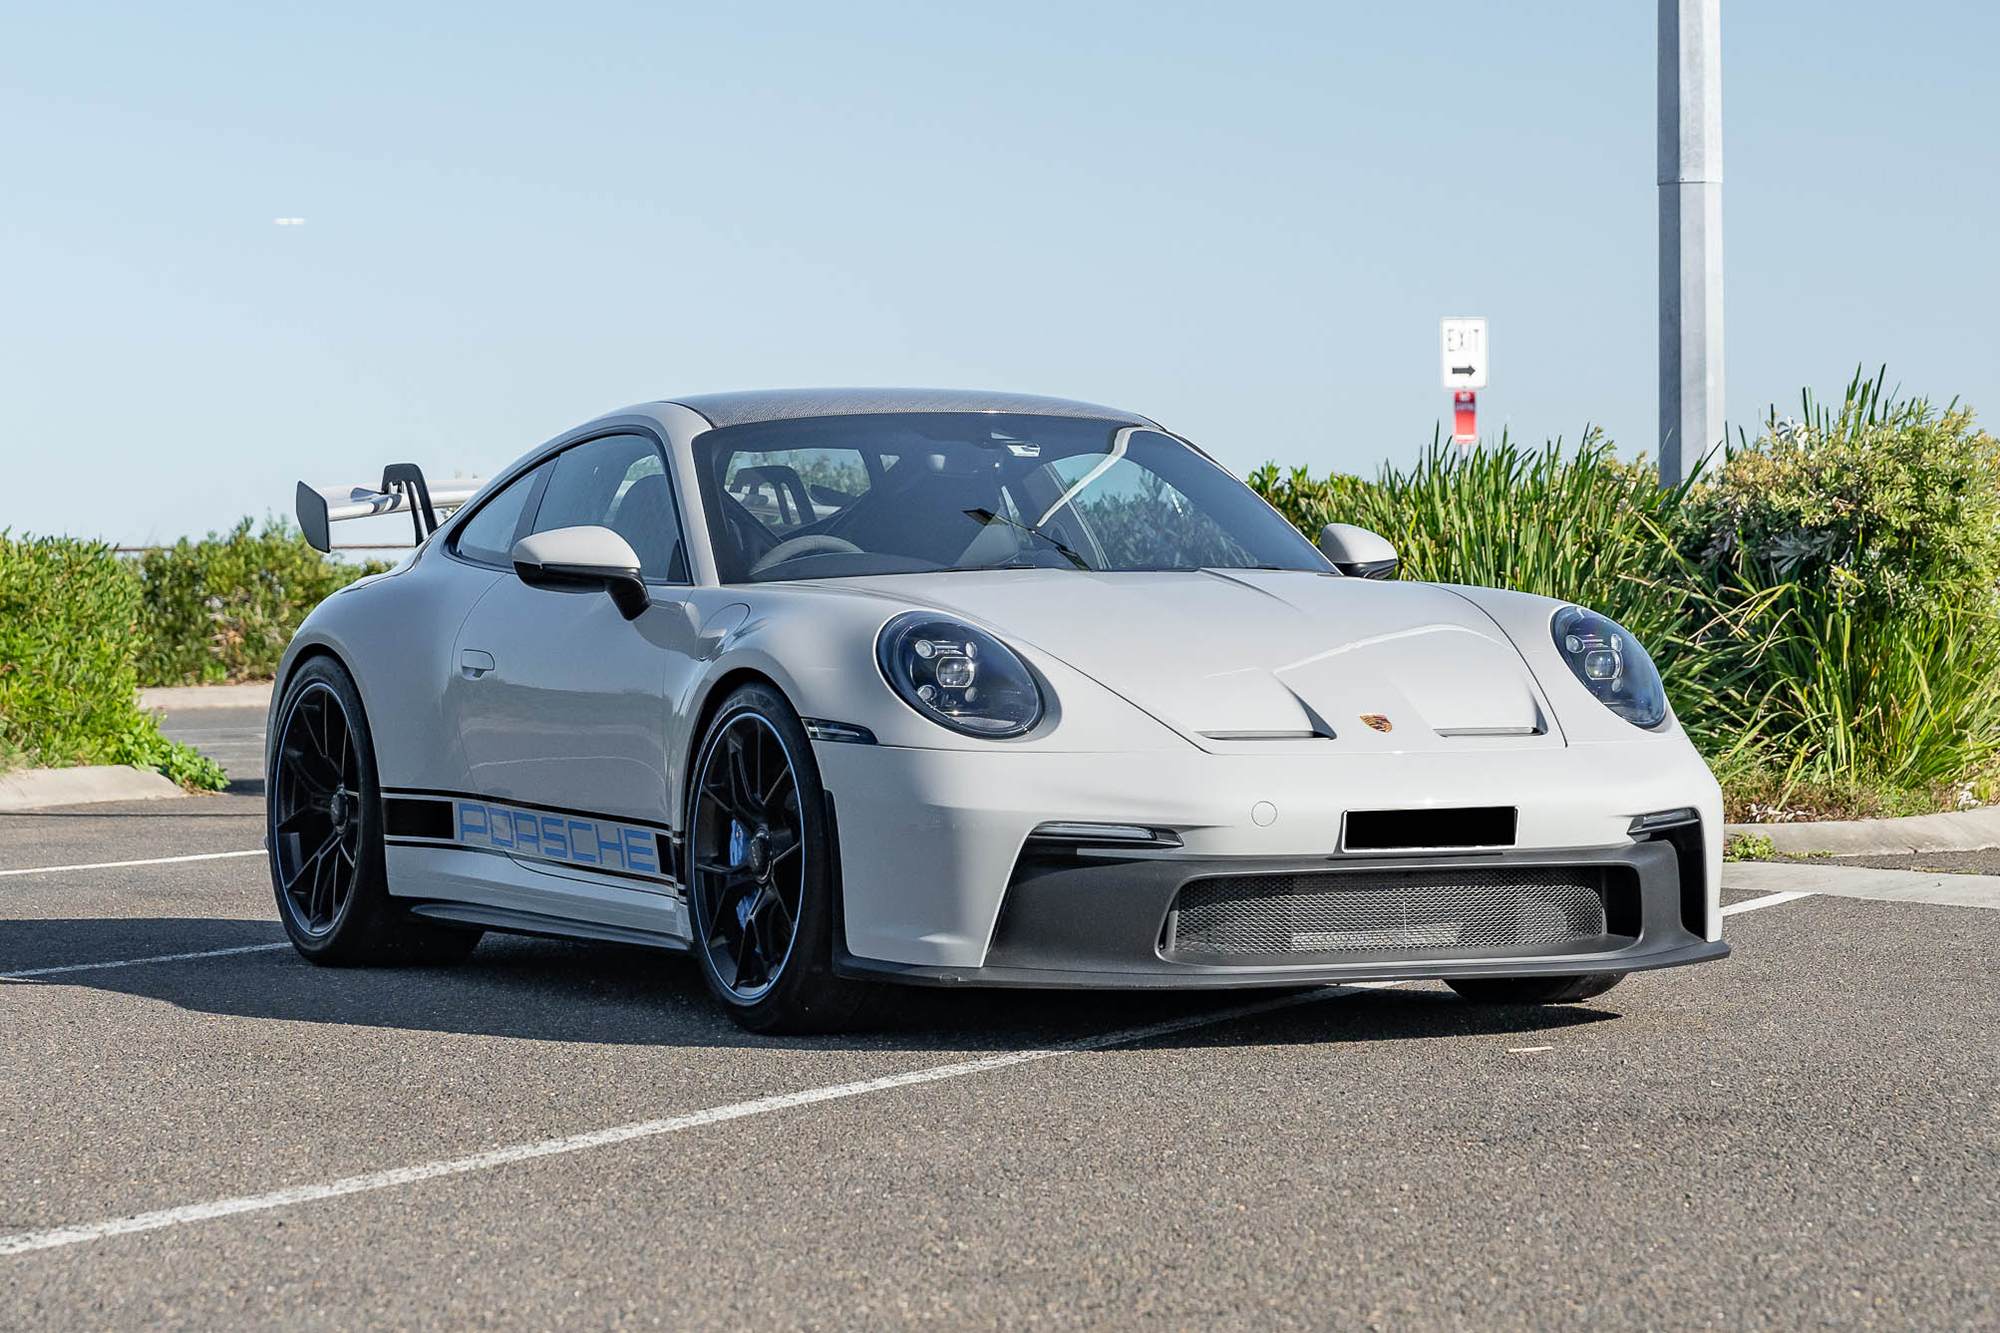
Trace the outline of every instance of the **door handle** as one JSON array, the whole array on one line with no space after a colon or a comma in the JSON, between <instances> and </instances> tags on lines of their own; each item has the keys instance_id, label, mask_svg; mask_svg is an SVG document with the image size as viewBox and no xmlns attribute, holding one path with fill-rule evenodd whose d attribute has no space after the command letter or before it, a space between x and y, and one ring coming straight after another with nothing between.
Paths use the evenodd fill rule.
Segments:
<instances>
[{"instance_id":1,"label":"door handle","mask_svg":"<svg viewBox=\"0 0 2000 1333\"><path fill-rule=\"evenodd\" d=\"M460 655L460 672L467 680L476 680L493 670L496 665L495 659L489 653L474 649L464 649Z\"/></svg>"}]
</instances>

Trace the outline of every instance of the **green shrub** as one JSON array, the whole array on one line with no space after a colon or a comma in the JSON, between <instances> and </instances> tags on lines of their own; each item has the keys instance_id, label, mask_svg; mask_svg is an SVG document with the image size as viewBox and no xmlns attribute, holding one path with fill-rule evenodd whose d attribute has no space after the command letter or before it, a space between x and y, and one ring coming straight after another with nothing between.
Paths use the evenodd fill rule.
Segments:
<instances>
[{"instance_id":1,"label":"green shrub","mask_svg":"<svg viewBox=\"0 0 2000 1333\"><path fill-rule=\"evenodd\" d=\"M1761 834L1745 833L1728 836L1725 840L1723 851L1725 861L1761 861L1774 859L1778 854L1775 844L1769 837Z\"/></svg>"},{"instance_id":2,"label":"green shrub","mask_svg":"<svg viewBox=\"0 0 2000 1333\"><path fill-rule=\"evenodd\" d=\"M225 784L220 768L193 751L163 738L154 720L137 706L134 654L140 617L139 585L106 545L71 538L20 538L0 530L0 764L48 766L127 763L158 768L183 784L217 789Z\"/></svg>"},{"instance_id":3,"label":"green shrub","mask_svg":"<svg viewBox=\"0 0 2000 1333\"><path fill-rule=\"evenodd\" d=\"M351 565L331 560L310 546L296 529L283 520L268 520L259 532L247 517L229 532L146 553L135 565L143 599L147 635L139 659L140 678L149 685L213 683L271 678L288 642L307 613L329 594L362 576L388 567L381 563Z\"/></svg>"},{"instance_id":4,"label":"green shrub","mask_svg":"<svg viewBox=\"0 0 2000 1333\"><path fill-rule=\"evenodd\" d=\"M1800 420L1782 423L1773 413L1760 437L1737 448L1689 499L1685 541L1711 581L1758 587L1798 585L1869 613L1931 613L1972 593L1985 598L2000 581L2000 442L1978 429L1972 411L1954 402L1941 410L1922 398L1903 399L1883 394L1885 372L1872 381L1854 377L1838 410L1817 404L1807 390Z\"/></svg>"},{"instance_id":5,"label":"green shrub","mask_svg":"<svg viewBox=\"0 0 2000 1333\"><path fill-rule=\"evenodd\" d=\"M1766 762L1794 785L1934 791L1975 779L2000 755L2000 443L1978 428L1970 409L1884 394L1885 374L1869 382L1856 374L1837 410L1804 398L1801 420L1781 423L1773 413L1760 437L1731 452L1708 483L1692 492L1682 518L1680 544L1716 597L1740 607L1761 601L1743 617L1746 629L1769 643L1759 669L1771 686L1763 708L1775 755Z\"/></svg>"}]
</instances>

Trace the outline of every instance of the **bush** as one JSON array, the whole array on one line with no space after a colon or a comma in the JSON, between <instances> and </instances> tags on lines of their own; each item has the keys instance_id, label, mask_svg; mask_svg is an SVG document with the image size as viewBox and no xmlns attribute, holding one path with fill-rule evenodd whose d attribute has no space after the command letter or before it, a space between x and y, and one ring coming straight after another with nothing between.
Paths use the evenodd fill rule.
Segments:
<instances>
[{"instance_id":1,"label":"bush","mask_svg":"<svg viewBox=\"0 0 2000 1333\"><path fill-rule=\"evenodd\" d=\"M187 785L218 789L225 784L220 768L195 752L162 737L154 720L137 706L134 654L140 617L139 587L107 545L68 538L15 538L0 530L0 763L45 766L128 763L157 768Z\"/></svg>"},{"instance_id":2,"label":"bush","mask_svg":"<svg viewBox=\"0 0 2000 1333\"><path fill-rule=\"evenodd\" d=\"M1808 390L1799 421L1781 421L1773 414L1759 439L1732 452L1710 480L1690 497L1687 534L1690 550L1713 582L1769 587L1791 584L1820 591L1869 613L1931 613L1971 592L1984 601L2000 581L2000 443L1977 428L1973 412L1955 402L1940 410L1924 399L1884 396L1882 375L1872 382L1855 376L1838 411L1816 404Z\"/></svg>"},{"instance_id":3,"label":"bush","mask_svg":"<svg viewBox=\"0 0 2000 1333\"><path fill-rule=\"evenodd\" d=\"M1739 605L1762 601L1742 618L1768 645L1760 669L1772 687L1765 704L1776 753L1771 762L1790 784L1940 792L1981 778L2000 755L2000 445L1978 427L1970 409L1883 394L1884 376L1868 381L1856 375L1837 411L1805 399L1802 419L1785 423L1772 416L1759 440L1731 453L1710 482L1690 494L1683 519L1681 545L1717 598Z\"/></svg>"},{"instance_id":4,"label":"bush","mask_svg":"<svg viewBox=\"0 0 2000 1333\"><path fill-rule=\"evenodd\" d=\"M1462 456L1438 442L1407 472L1386 466L1374 481L1261 468L1251 483L1309 536L1334 519L1376 529L1398 545L1406 578L1507 587L1582 602L1628 626L1659 659L1678 715L1732 793L1733 814L1750 802L1781 809L1794 800L1897 813L1949 804L1991 787L2000 744L2000 447L1962 406L1901 398L1857 374L1837 410L1806 400L1802 422L1769 421L1756 440L1745 439L1708 475L1677 489L1661 489L1645 463L1622 463L1594 430L1567 456L1559 443L1528 452L1506 441Z\"/></svg>"},{"instance_id":5,"label":"bush","mask_svg":"<svg viewBox=\"0 0 2000 1333\"><path fill-rule=\"evenodd\" d=\"M358 578L388 568L382 563L351 565L333 561L309 545L297 530L284 520L268 520L257 533L247 517L226 535L211 533L201 542L184 539L172 547L146 553L136 564L148 633L139 658L140 678L149 685L195 684L270 678L294 632L307 613L325 597Z\"/></svg>"}]
</instances>

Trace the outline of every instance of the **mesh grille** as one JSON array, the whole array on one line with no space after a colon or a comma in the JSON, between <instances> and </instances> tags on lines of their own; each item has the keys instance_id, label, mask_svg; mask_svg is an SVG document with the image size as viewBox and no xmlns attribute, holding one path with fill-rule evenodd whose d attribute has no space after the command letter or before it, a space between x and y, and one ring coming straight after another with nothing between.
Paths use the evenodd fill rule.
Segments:
<instances>
[{"instance_id":1,"label":"mesh grille","mask_svg":"<svg viewBox=\"0 0 2000 1333\"><path fill-rule=\"evenodd\" d=\"M1169 947L1172 952L1205 956L1539 948L1593 938L1606 933L1600 871L1552 869L1323 873L1224 877L1194 881L1183 888L1177 899L1178 918Z\"/></svg>"}]
</instances>

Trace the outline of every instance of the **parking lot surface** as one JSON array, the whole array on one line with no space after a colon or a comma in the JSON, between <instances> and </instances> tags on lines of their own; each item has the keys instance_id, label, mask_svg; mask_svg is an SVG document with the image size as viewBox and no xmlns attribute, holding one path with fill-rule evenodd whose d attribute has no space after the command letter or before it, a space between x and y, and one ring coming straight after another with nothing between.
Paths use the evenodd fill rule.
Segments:
<instances>
[{"instance_id":1,"label":"parking lot surface","mask_svg":"<svg viewBox=\"0 0 2000 1333\"><path fill-rule=\"evenodd\" d=\"M0 1327L840 1327L887 1322L1275 1327L1995 1327L2000 1223L2000 911L1819 896L1766 901L1735 893L1727 962L1636 977L1586 1005L1482 1009L1434 985L1221 999L916 991L885 1031L828 1040L745 1036L714 1011L691 963L644 950L490 937L457 969L317 970L283 947L260 855L261 821L260 775L239 761L235 795L0 817L0 1136Z\"/></svg>"},{"instance_id":2,"label":"parking lot surface","mask_svg":"<svg viewBox=\"0 0 2000 1333\"><path fill-rule=\"evenodd\" d=\"M197 748L221 764L240 792L260 793L264 770L267 710L262 706L194 708L163 714L162 731L168 737Z\"/></svg>"}]
</instances>

